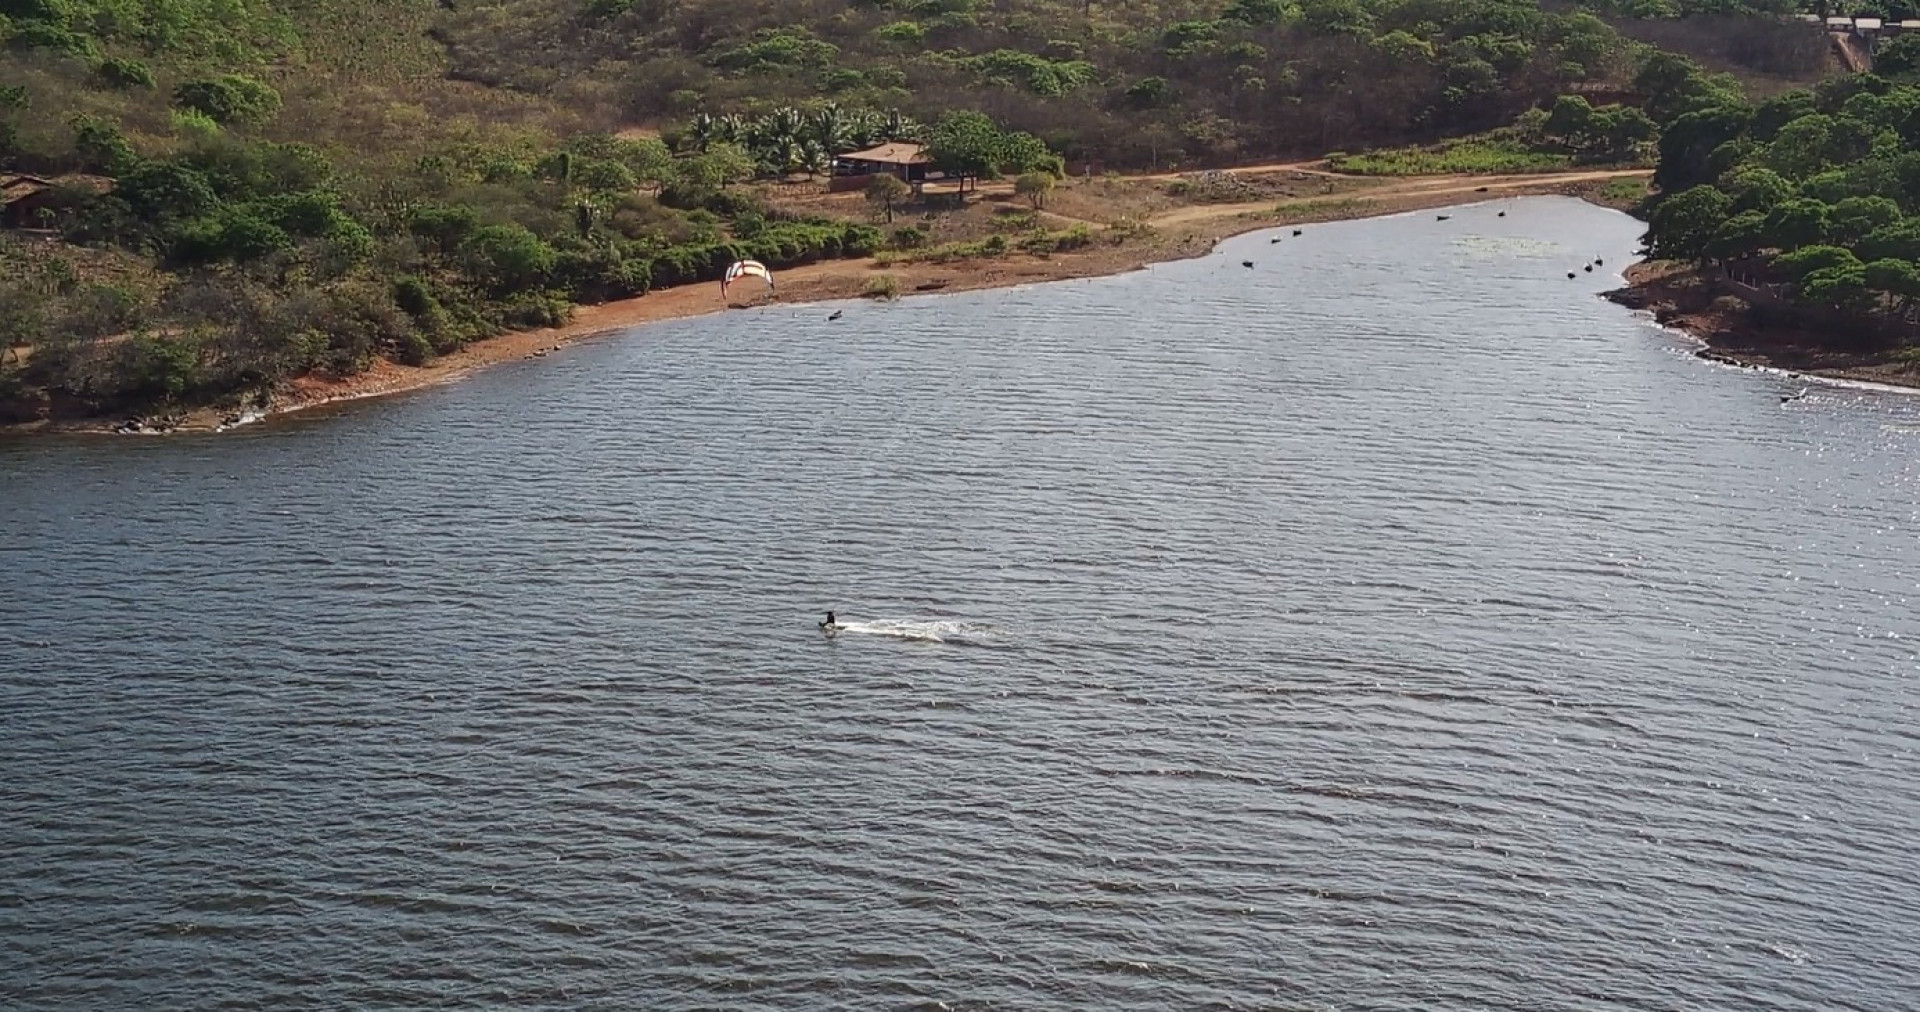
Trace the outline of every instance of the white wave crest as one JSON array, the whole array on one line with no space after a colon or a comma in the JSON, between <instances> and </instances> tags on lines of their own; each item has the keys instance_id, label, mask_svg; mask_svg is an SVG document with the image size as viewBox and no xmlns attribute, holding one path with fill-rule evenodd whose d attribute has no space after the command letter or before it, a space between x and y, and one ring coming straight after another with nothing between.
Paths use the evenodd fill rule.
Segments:
<instances>
[{"instance_id":1,"label":"white wave crest","mask_svg":"<svg viewBox=\"0 0 1920 1012\"><path fill-rule=\"evenodd\" d=\"M914 641L945 643L979 643L991 636L993 629L982 623L947 620L923 619L876 619L865 621L838 621L833 630L836 634L872 635Z\"/></svg>"}]
</instances>

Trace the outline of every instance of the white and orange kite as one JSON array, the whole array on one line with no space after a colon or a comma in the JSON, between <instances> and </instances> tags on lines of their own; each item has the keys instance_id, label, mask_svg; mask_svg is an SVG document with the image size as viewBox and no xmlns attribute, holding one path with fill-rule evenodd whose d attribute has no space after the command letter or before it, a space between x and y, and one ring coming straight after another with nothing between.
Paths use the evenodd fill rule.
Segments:
<instances>
[{"instance_id":1,"label":"white and orange kite","mask_svg":"<svg viewBox=\"0 0 1920 1012\"><path fill-rule=\"evenodd\" d=\"M765 265L755 260L741 260L735 262L727 269L722 281L722 294L725 295L728 285L744 277L758 277L765 280L769 291L773 290L774 282L771 273Z\"/></svg>"}]
</instances>

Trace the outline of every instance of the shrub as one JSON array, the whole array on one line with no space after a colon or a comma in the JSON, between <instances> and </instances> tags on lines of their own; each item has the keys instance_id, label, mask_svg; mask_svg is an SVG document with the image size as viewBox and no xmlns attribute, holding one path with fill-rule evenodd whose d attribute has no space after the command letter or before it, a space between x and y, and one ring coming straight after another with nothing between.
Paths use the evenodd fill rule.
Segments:
<instances>
[{"instance_id":1,"label":"shrub","mask_svg":"<svg viewBox=\"0 0 1920 1012\"><path fill-rule=\"evenodd\" d=\"M710 61L719 69L741 73L751 73L789 67L826 67L840 54L837 46L819 39L804 28L761 29L746 43L714 54Z\"/></svg>"},{"instance_id":2,"label":"shrub","mask_svg":"<svg viewBox=\"0 0 1920 1012\"><path fill-rule=\"evenodd\" d=\"M174 217L187 218L204 214L218 204L218 200L204 175L186 166L171 162L143 162L121 175L113 195L126 203L134 214L149 222L163 221Z\"/></svg>"},{"instance_id":3,"label":"shrub","mask_svg":"<svg viewBox=\"0 0 1920 1012\"><path fill-rule=\"evenodd\" d=\"M237 125L258 123L270 118L280 109L280 95L268 85L243 75L226 74L210 79L187 82L177 86L172 96L176 105L204 113L219 123Z\"/></svg>"},{"instance_id":4,"label":"shrub","mask_svg":"<svg viewBox=\"0 0 1920 1012\"><path fill-rule=\"evenodd\" d=\"M518 329L552 328L563 326L571 318L572 308L564 299L547 292L530 292L520 294L504 304L499 313L499 322L505 326Z\"/></svg>"},{"instance_id":5,"label":"shrub","mask_svg":"<svg viewBox=\"0 0 1920 1012\"><path fill-rule=\"evenodd\" d=\"M407 331L400 335L394 343L394 358L403 364L417 367L424 364L436 354L432 343L418 331Z\"/></svg>"},{"instance_id":6,"label":"shrub","mask_svg":"<svg viewBox=\"0 0 1920 1012\"><path fill-rule=\"evenodd\" d=\"M246 263L292 247L292 239L285 230L245 208L226 208L218 213L187 222L172 232L171 260L177 265L188 266L225 261Z\"/></svg>"},{"instance_id":7,"label":"shrub","mask_svg":"<svg viewBox=\"0 0 1920 1012\"><path fill-rule=\"evenodd\" d=\"M574 165L573 178L574 183L590 191L607 192L618 192L631 191L637 187L638 181L632 170L618 161L604 160L581 160Z\"/></svg>"},{"instance_id":8,"label":"shrub","mask_svg":"<svg viewBox=\"0 0 1920 1012\"><path fill-rule=\"evenodd\" d=\"M156 81L152 71L144 62L132 58L110 57L101 62L96 69L96 74L103 83L111 88L126 89L142 88L151 89L155 87Z\"/></svg>"},{"instance_id":9,"label":"shrub","mask_svg":"<svg viewBox=\"0 0 1920 1012\"><path fill-rule=\"evenodd\" d=\"M84 60L92 60L98 51L93 40L77 33L62 25L44 21L26 21L16 25L13 35L9 42L12 47L20 49L43 49Z\"/></svg>"},{"instance_id":10,"label":"shrub","mask_svg":"<svg viewBox=\"0 0 1920 1012\"><path fill-rule=\"evenodd\" d=\"M408 228L415 235L426 241L443 254L450 253L457 248L479 227L477 214L472 207L428 204L413 209L409 217Z\"/></svg>"},{"instance_id":11,"label":"shrub","mask_svg":"<svg viewBox=\"0 0 1920 1012\"><path fill-rule=\"evenodd\" d=\"M478 228L459 246L464 268L473 277L500 294L527 289L543 283L554 268L556 259L554 250L530 231L520 225L496 225Z\"/></svg>"},{"instance_id":12,"label":"shrub","mask_svg":"<svg viewBox=\"0 0 1920 1012\"><path fill-rule=\"evenodd\" d=\"M137 158L132 146L116 124L88 115L75 116L71 123L75 136L74 149L85 170L117 176L137 163Z\"/></svg>"},{"instance_id":13,"label":"shrub","mask_svg":"<svg viewBox=\"0 0 1920 1012\"><path fill-rule=\"evenodd\" d=\"M148 335L141 335L121 344L116 368L121 378L120 394L130 402L150 404L178 402L199 384L201 371L199 349L196 342L189 337L165 338Z\"/></svg>"},{"instance_id":14,"label":"shrub","mask_svg":"<svg viewBox=\"0 0 1920 1012\"><path fill-rule=\"evenodd\" d=\"M1128 103L1138 109L1149 109L1158 108L1168 103L1172 96L1172 90L1166 77L1152 76L1140 80L1126 89L1124 95Z\"/></svg>"},{"instance_id":15,"label":"shrub","mask_svg":"<svg viewBox=\"0 0 1920 1012\"><path fill-rule=\"evenodd\" d=\"M192 109L175 109L170 111L169 121L172 132L177 136L192 142L205 143L219 136L222 128L213 118L200 111Z\"/></svg>"},{"instance_id":16,"label":"shrub","mask_svg":"<svg viewBox=\"0 0 1920 1012\"><path fill-rule=\"evenodd\" d=\"M571 248L559 253L552 274L553 283L566 292L577 302L596 302L642 295L650 288L652 275L651 261L645 258L627 259L617 248L610 246Z\"/></svg>"},{"instance_id":17,"label":"shrub","mask_svg":"<svg viewBox=\"0 0 1920 1012\"><path fill-rule=\"evenodd\" d=\"M882 26L875 30L875 35L882 40L906 47L917 47L925 41L926 29L920 24L910 21L897 21Z\"/></svg>"},{"instance_id":18,"label":"shrub","mask_svg":"<svg viewBox=\"0 0 1920 1012\"><path fill-rule=\"evenodd\" d=\"M447 311L423 279L410 275L397 278L393 285L393 300L400 310L408 315L423 338L428 341L434 351L448 350L457 344L457 334Z\"/></svg>"},{"instance_id":19,"label":"shrub","mask_svg":"<svg viewBox=\"0 0 1920 1012\"><path fill-rule=\"evenodd\" d=\"M858 224L848 224L842 229L841 246L842 254L849 257L861 257L870 256L882 247L882 237L879 229L873 226Z\"/></svg>"},{"instance_id":20,"label":"shrub","mask_svg":"<svg viewBox=\"0 0 1920 1012\"><path fill-rule=\"evenodd\" d=\"M1033 208L1037 210L1043 207L1047 196L1052 192L1056 185L1056 180L1053 175L1045 172L1034 171L1024 173L1017 177L1014 184L1015 193L1028 200Z\"/></svg>"},{"instance_id":21,"label":"shrub","mask_svg":"<svg viewBox=\"0 0 1920 1012\"><path fill-rule=\"evenodd\" d=\"M1383 150L1354 155L1336 154L1329 156L1331 167L1337 171L1362 175L1393 176L1456 173L1504 173L1549 172L1568 168L1572 161L1568 155L1535 151L1508 142L1471 140L1430 148L1415 147Z\"/></svg>"}]
</instances>

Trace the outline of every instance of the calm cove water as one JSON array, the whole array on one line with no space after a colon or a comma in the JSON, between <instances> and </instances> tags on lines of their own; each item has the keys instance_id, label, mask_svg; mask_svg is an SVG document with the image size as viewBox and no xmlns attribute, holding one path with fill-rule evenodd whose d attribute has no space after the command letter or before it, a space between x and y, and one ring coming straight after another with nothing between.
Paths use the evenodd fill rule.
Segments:
<instances>
[{"instance_id":1,"label":"calm cove water","mask_svg":"<svg viewBox=\"0 0 1920 1012\"><path fill-rule=\"evenodd\" d=\"M205 437L0 443L0 1000L5 1009L659 1009L1896 1010L1920 1001L1920 699L1915 537L1920 399L1830 386L1783 405L1798 381L1694 361L1676 340L1598 298L1636 246L1637 222L1551 197L1234 239L1215 255L1122 277L844 308L782 306L646 328L440 389ZM814 626L829 607L850 625L831 639Z\"/></svg>"}]
</instances>

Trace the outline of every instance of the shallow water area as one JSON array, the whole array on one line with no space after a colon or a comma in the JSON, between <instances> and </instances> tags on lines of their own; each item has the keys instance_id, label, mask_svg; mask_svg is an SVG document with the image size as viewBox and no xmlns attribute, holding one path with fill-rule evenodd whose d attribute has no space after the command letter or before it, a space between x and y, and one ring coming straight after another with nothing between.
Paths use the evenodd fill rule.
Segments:
<instances>
[{"instance_id":1,"label":"shallow water area","mask_svg":"<svg viewBox=\"0 0 1920 1012\"><path fill-rule=\"evenodd\" d=\"M1631 259L1639 224L1570 199L1532 198L1238 237L1210 256L1110 278L880 303L771 307L647 327L431 390L253 423L219 435L0 441L0 1007L12 1008L1020 1008L1888 1010L1911 1004L1920 952L1915 578L1920 399L1886 391L1815 384L1700 362L1675 338L1598 297Z\"/></svg>"}]
</instances>

